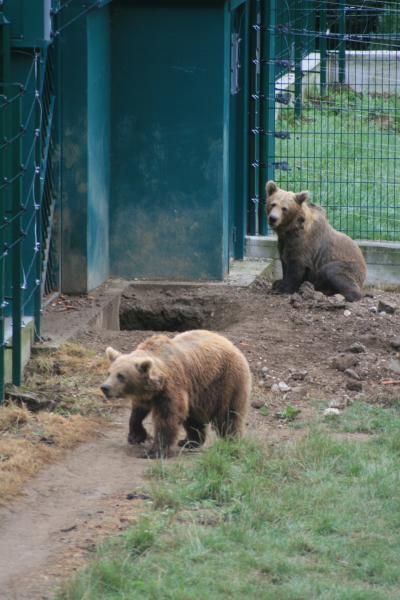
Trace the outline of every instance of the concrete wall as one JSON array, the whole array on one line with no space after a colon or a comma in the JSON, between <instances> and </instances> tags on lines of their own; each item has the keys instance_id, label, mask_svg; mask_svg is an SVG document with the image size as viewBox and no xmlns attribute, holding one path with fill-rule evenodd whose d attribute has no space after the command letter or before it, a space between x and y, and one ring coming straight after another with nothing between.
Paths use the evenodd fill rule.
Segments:
<instances>
[{"instance_id":1,"label":"concrete wall","mask_svg":"<svg viewBox=\"0 0 400 600\"><path fill-rule=\"evenodd\" d=\"M366 92L370 94L391 94L398 93L400 86L400 51L371 50L365 51L354 50L345 52L346 63L345 70L345 84L358 92ZM328 53L328 84L338 83L339 79L338 52L332 51Z\"/></svg>"},{"instance_id":2,"label":"concrete wall","mask_svg":"<svg viewBox=\"0 0 400 600\"><path fill-rule=\"evenodd\" d=\"M357 241L358 244L363 253L366 260L368 269L367 284L372 285L400 285L400 243ZM262 258L271 260L273 264L273 272L274 278L280 278L282 275L276 236L247 236L246 241L246 258Z\"/></svg>"}]
</instances>

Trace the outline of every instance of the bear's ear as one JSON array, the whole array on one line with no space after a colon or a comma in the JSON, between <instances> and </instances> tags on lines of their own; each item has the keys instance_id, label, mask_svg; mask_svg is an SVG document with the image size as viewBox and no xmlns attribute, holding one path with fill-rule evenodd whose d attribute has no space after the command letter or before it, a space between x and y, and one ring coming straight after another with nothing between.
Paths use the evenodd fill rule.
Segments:
<instances>
[{"instance_id":1,"label":"bear's ear","mask_svg":"<svg viewBox=\"0 0 400 600\"><path fill-rule=\"evenodd\" d=\"M266 191L268 196L272 195L274 193L278 190L278 187L274 181L271 180L266 183Z\"/></svg>"},{"instance_id":2,"label":"bear's ear","mask_svg":"<svg viewBox=\"0 0 400 600\"><path fill-rule=\"evenodd\" d=\"M153 365L153 361L150 359L146 359L137 365L138 372L139 371L141 374L146 375L150 372L150 370Z\"/></svg>"},{"instance_id":3,"label":"bear's ear","mask_svg":"<svg viewBox=\"0 0 400 600\"><path fill-rule=\"evenodd\" d=\"M305 201L309 199L310 198L310 194L309 191L302 191L302 192L295 194L296 202L300 205Z\"/></svg>"},{"instance_id":4,"label":"bear's ear","mask_svg":"<svg viewBox=\"0 0 400 600\"><path fill-rule=\"evenodd\" d=\"M106 355L111 364L113 362L114 362L117 357L121 356L121 353L111 347L107 347L106 351Z\"/></svg>"}]
</instances>

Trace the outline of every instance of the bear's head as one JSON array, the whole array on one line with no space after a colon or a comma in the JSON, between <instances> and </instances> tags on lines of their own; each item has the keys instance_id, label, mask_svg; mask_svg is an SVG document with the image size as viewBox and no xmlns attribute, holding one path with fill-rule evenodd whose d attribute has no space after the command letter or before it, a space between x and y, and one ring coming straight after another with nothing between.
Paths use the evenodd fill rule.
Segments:
<instances>
[{"instance_id":1,"label":"bear's head","mask_svg":"<svg viewBox=\"0 0 400 600\"><path fill-rule=\"evenodd\" d=\"M309 199L309 191L304 191L297 193L280 189L274 181L268 181L266 185L267 201L267 212L268 222L271 228L276 231L281 227L285 229L303 218L304 223L302 206L305 201Z\"/></svg>"},{"instance_id":2,"label":"bear's head","mask_svg":"<svg viewBox=\"0 0 400 600\"><path fill-rule=\"evenodd\" d=\"M137 350L129 354L123 354L110 347L106 348L106 355L110 362L108 377L101 387L102 392L107 399L130 397L136 397L142 400L149 400L155 395L161 391L164 385L164 378L160 366L156 363L156 359L144 351Z\"/></svg>"}]
</instances>

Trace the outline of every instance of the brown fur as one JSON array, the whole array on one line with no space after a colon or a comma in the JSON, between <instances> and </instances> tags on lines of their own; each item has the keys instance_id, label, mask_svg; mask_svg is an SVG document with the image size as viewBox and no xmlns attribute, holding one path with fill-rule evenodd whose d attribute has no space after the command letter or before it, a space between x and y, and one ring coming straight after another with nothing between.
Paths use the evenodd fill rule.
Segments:
<instances>
[{"instance_id":1,"label":"brown fur","mask_svg":"<svg viewBox=\"0 0 400 600\"><path fill-rule=\"evenodd\" d=\"M278 235L278 245L284 279L274 282L274 289L284 293L295 293L304 281L312 282L316 289L330 295L340 292L349 301L359 300L367 272L365 260L357 244L346 235L333 229L327 220L324 211L316 205L307 202L310 193L306 191L295 193L280 189L272 180L266 184L267 198L267 212L269 224Z\"/></svg>"},{"instance_id":2,"label":"brown fur","mask_svg":"<svg viewBox=\"0 0 400 600\"><path fill-rule=\"evenodd\" d=\"M133 444L144 442L148 436L142 422L151 411L154 427L154 443L149 456L166 456L177 439L179 428L183 424L187 438L179 443L189 447L202 445L205 440L207 423L212 423L220 436L242 436L249 403L251 383L251 376L248 364L242 353L227 339L215 333L204 330L193 330L178 335L172 339L162 335L156 335L147 339L130 354L122 354L109 347L106 352L111 364L108 378L101 387L106 398L129 397L132 402L128 441Z\"/></svg>"}]
</instances>

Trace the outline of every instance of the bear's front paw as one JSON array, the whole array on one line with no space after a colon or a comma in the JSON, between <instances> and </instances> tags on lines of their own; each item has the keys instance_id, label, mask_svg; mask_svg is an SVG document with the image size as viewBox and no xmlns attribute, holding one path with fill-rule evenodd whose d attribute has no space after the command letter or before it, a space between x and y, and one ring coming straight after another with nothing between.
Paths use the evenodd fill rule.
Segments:
<instances>
[{"instance_id":1,"label":"bear's front paw","mask_svg":"<svg viewBox=\"0 0 400 600\"><path fill-rule=\"evenodd\" d=\"M128 439L128 443L134 445L140 444L144 442L147 438L147 433L143 428L143 431L129 432Z\"/></svg>"}]
</instances>

